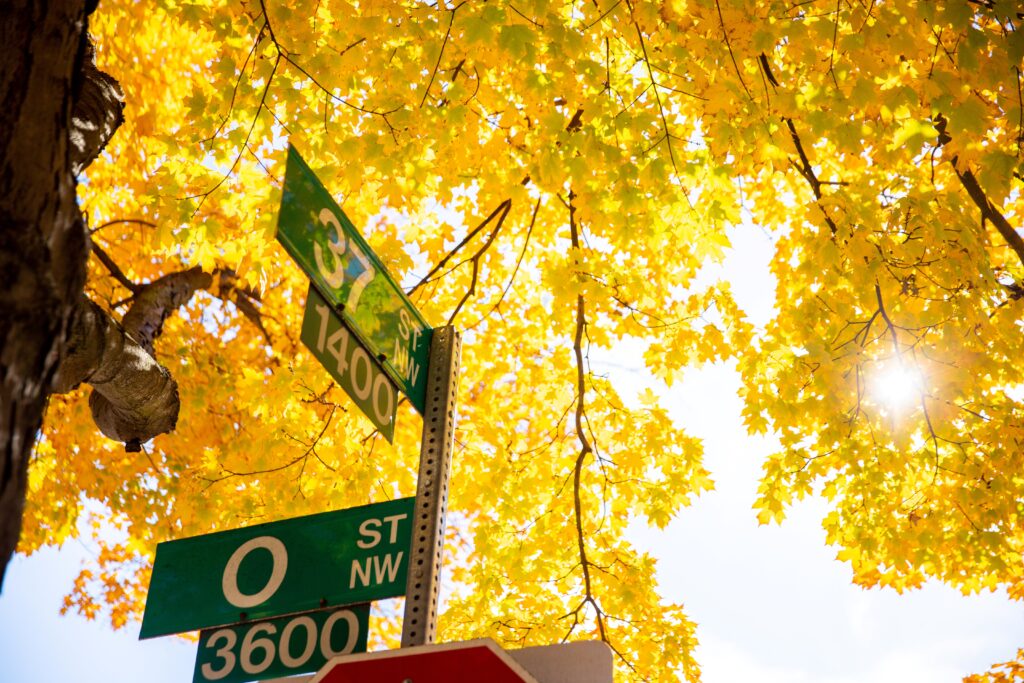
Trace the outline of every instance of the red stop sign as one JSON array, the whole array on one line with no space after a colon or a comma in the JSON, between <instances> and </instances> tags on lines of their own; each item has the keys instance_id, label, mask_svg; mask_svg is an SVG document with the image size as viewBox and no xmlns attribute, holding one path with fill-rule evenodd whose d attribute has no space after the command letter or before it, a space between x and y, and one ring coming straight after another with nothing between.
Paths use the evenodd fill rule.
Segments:
<instances>
[{"instance_id":1,"label":"red stop sign","mask_svg":"<svg viewBox=\"0 0 1024 683\"><path fill-rule=\"evenodd\" d=\"M485 681L489 683L538 683L533 677L489 638L464 642L423 646L358 655L342 656L329 661L309 683L458 683L464 681Z\"/></svg>"}]
</instances>

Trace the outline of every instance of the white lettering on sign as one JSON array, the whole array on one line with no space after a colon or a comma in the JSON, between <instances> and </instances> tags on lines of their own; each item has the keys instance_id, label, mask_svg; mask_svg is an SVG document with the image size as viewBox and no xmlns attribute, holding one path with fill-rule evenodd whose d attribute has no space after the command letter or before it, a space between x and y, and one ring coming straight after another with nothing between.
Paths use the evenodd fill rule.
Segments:
<instances>
[{"instance_id":1,"label":"white lettering on sign","mask_svg":"<svg viewBox=\"0 0 1024 683\"><path fill-rule=\"evenodd\" d=\"M283 543L273 536L262 536L248 540L237 548L228 560L222 578L222 591L229 603L239 608L251 608L268 600L279 588L284 578L287 568L287 552ZM273 562L271 574L264 587L254 594L243 594L238 587L238 572L243 561L250 552L260 548L267 550L271 553Z\"/></svg>"},{"instance_id":2,"label":"white lettering on sign","mask_svg":"<svg viewBox=\"0 0 1024 683\"><path fill-rule=\"evenodd\" d=\"M397 525L399 521L408 517L406 513L388 516L383 518L383 522L390 523L390 532L389 543L393 544L397 542L398 532L398 527Z\"/></svg>"},{"instance_id":3,"label":"white lettering on sign","mask_svg":"<svg viewBox=\"0 0 1024 683\"><path fill-rule=\"evenodd\" d=\"M276 641L277 629L273 623L262 622L251 625L243 636L240 648L236 655L235 649L238 644L238 637L233 629L220 629L211 634L205 642L200 641L200 652L215 648L215 662L206 662L199 667L203 681L216 681L231 675L238 664L245 673L256 675L266 670L277 660L290 669L300 669L310 661L319 644L320 653L324 659L352 653L360 639L360 624L356 614L349 610L341 610L329 616L320 629L310 616L302 615L293 618L285 624ZM347 637L341 649L335 650L332 645L334 627L340 621L345 621ZM300 644L302 648L298 655L293 654L295 644ZM295 635L298 630L301 634L295 642Z\"/></svg>"},{"instance_id":4,"label":"white lettering on sign","mask_svg":"<svg viewBox=\"0 0 1024 683\"><path fill-rule=\"evenodd\" d=\"M403 308L399 312L399 331L402 339L408 341L412 333L412 346L415 347L418 343L419 338L422 333L422 329L417 322L410 318L407 310Z\"/></svg>"},{"instance_id":5,"label":"white lettering on sign","mask_svg":"<svg viewBox=\"0 0 1024 683\"><path fill-rule=\"evenodd\" d=\"M373 372L372 363L364 349L360 346L357 346L352 354L351 369L352 375L351 377L353 390L359 400L366 401L370 396L372 389ZM362 372L360 372L360 366L362 366ZM362 379L359 378L361 373Z\"/></svg>"},{"instance_id":6,"label":"white lettering on sign","mask_svg":"<svg viewBox=\"0 0 1024 683\"><path fill-rule=\"evenodd\" d=\"M320 319L316 350L320 353L328 353L336 360L335 369L338 377L345 377L349 373L347 379L356 397L360 400L366 401L372 394L371 408L379 425L386 425L390 422L396 399L395 389L384 373L375 366L363 348L357 343L353 343L353 349L350 359L348 355L349 330L343 325L328 337L328 324L330 320L330 310L327 306L316 304L315 309Z\"/></svg>"},{"instance_id":7,"label":"white lettering on sign","mask_svg":"<svg viewBox=\"0 0 1024 683\"><path fill-rule=\"evenodd\" d=\"M224 646L216 650L216 655L225 662L222 667L216 668L209 663L204 663L201 668L202 675L208 680L218 680L227 676L235 666L236 657L232 650L237 642L237 635L229 629L223 629L214 633L206 643L206 648L215 647L214 642L220 640L224 641Z\"/></svg>"},{"instance_id":8,"label":"white lettering on sign","mask_svg":"<svg viewBox=\"0 0 1024 683\"><path fill-rule=\"evenodd\" d=\"M321 324L318 335L318 350L322 352L326 350L336 361L336 373L342 377L348 368L347 352L349 337L348 329L343 326L326 338L327 326L324 321L330 313L326 306L317 305L317 311L321 318Z\"/></svg>"},{"instance_id":9,"label":"white lettering on sign","mask_svg":"<svg viewBox=\"0 0 1024 683\"><path fill-rule=\"evenodd\" d=\"M297 668L306 662L313 653L316 646L317 625L309 616L300 616L289 622L281 632L279 654L281 662L290 668ZM298 627L302 627L306 633L306 641L303 651L297 656L292 656L291 651L292 635ZM352 614L354 622L356 617ZM329 634L329 629L324 631Z\"/></svg>"},{"instance_id":10,"label":"white lettering on sign","mask_svg":"<svg viewBox=\"0 0 1024 683\"><path fill-rule=\"evenodd\" d=\"M390 416L394 409L395 397L395 390L391 383L383 373L376 375L374 380L373 391L373 408L378 421L385 424L390 421ZM385 403L382 405L382 397Z\"/></svg>"},{"instance_id":11,"label":"white lettering on sign","mask_svg":"<svg viewBox=\"0 0 1024 683\"><path fill-rule=\"evenodd\" d=\"M362 293L371 280L372 281L376 273L370 262L357 243L353 241L350 246L352 253L360 263L364 269L356 279L351 288L345 304L348 309L355 311Z\"/></svg>"},{"instance_id":12,"label":"white lettering on sign","mask_svg":"<svg viewBox=\"0 0 1024 683\"><path fill-rule=\"evenodd\" d=\"M389 543L393 544L397 542L398 532L398 522L408 517L406 513L388 516L382 519L372 518L365 519L360 525L359 532L361 536L369 538L371 540L358 540L356 545L360 548L369 549L378 545L382 538L381 534L377 531L385 522L390 525Z\"/></svg>"},{"instance_id":13,"label":"white lettering on sign","mask_svg":"<svg viewBox=\"0 0 1024 683\"><path fill-rule=\"evenodd\" d=\"M391 360L393 365L410 384L415 385L420 369L419 365L415 361L410 359L410 347L414 351L417 345L423 329L415 320L411 319L407 310L403 308L399 312L399 335L401 339L395 339L393 356ZM403 345L402 341L409 342Z\"/></svg>"},{"instance_id":14,"label":"white lettering on sign","mask_svg":"<svg viewBox=\"0 0 1024 683\"><path fill-rule=\"evenodd\" d=\"M334 288L339 288L344 281L344 264L341 257L346 250L346 241L340 223L335 215L327 207L319 212L319 219L322 225L329 226L333 229L333 239L329 239L327 246L332 254L334 266L332 269L328 269L324 262L322 249L319 242L314 242L314 255L319 272L327 284Z\"/></svg>"},{"instance_id":15,"label":"white lettering on sign","mask_svg":"<svg viewBox=\"0 0 1024 683\"><path fill-rule=\"evenodd\" d=\"M402 339L408 342L410 334L410 320L407 312L404 308L399 311L399 332Z\"/></svg>"},{"instance_id":16,"label":"white lettering on sign","mask_svg":"<svg viewBox=\"0 0 1024 683\"><path fill-rule=\"evenodd\" d=\"M320 650L324 657L328 659L337 656L351 653L357 644L359 635L359 624L355 614L347 609L332 614L324 624L320 637ZM347 622L347 628L348 638L341 650L333 650L331 646L332 630L336 622L343 619Z\"/></svg>"},{"instance_id":17,"label":"white lettering on sign","mask_svg":"<svg viewBox=\"0 0 1024 683\"><path fill-rule=\"evenodd\" d=\"M403 377L412 384L415 385L420 369L420 367L410 356L408 348L403 344L401 340L396 339L391 360L392 364Z\"/></svg>"},{"instance_id":18,"label":"white lettering on sign","mask_svg":"<svg viewBox=\"0 0 1024 683\"><path fill-rule=\"evenodd\" d=\"M277 632L274 624L264 622L254 625L246 634L243 639L239 659L243 671L249 674L258 674L270 667L274 660L276 650L274 642L268 638L262 638L256 637L262 632L272 636ZM253 651L262 651L262 656L257 662L253 661Z\"/></svg>"},{"instance_id":19,"label":"white lettering on sign","mask_svg":"<svg viewBox=\"0 0 1024 683\"><path fill-rule=\"evenodd\" d=\"M395 581L404 552L398 552L396 557L389 553L382 558L378 555L366 558L362 564L357 558L352 561L350 577L350 589L354 589L358 582L364 587L371 585L377 585Z\"/></svg>"},{"instance_id":20,"label":"white lettering on sign","mask_svg":"<svg viewBox=\"0 0 1024 683\"><path fill-rule=\"evenodd\" d=\"M345 279L346 264L342 257L347 249L362 268L360 274L354 280L344 306L354 314L360 298L367 285L374 279L376 273L369 259L355 241L347 242L340 223L336 215L329 208L322 208L318 217L321 224L330 228L333 235L329 235L326 245L333 257L333 268L328 268L325 262L323 250L319 241L313 241L314 256L319 273L330 287L339 290Z\"/></svg>"}]
</instances>

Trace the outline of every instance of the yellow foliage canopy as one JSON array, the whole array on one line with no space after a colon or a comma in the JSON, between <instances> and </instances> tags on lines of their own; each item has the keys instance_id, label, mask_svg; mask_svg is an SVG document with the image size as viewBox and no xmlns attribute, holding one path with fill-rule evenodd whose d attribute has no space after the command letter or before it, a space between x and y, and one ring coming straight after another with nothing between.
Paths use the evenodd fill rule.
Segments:
<instances>
[{"instance_id":1,"label":"yellow foliage canopy","mask_svg":"<svg viewBox=\"0 0 1024 683\"><path fill-rule=\"evenodd\" d=\"M103 579L82 578L70 601L89 615L104 600L116 625L139 613L150 553L163 540L412 493L419 419L404 405L393 447L380 439L298 341L306 280L273 239L287 140L295 144L433 325L453 321L465 334L448 569L458 590L441 621L445 640L484 635L520 645L603 635L617 649L621 672L646 680L696 680L694 624L657 595L652 562L623 539L627 523L638 517L662 526L711 483L701 464L701 444L677 429L654 399L623 400L611 379L591 373L587 352L631 338L647 344L647 368L667 382L688 365L735 356L744 377L745 418L752 431L776 430L784 448L768 460L757 508L761 521L779 520L792 500L820 490L833 504L825 528L860 583L905 589L933 576L968 591L1001 586L1024 596L1024 469L1020 350L1024 249L1020 239L1023 39L1015 3L997 0L800 3L763 0L561 3L526 0L434 5L385 1L133 2L105 0L91 23L100 63L126 90L126 122L79 189L97 247L134 283L199 264L207 272L233 272L261 296L258 326L232 306L202 292L167 322L155 352L179 382L182 405L178 428L132 455L97 434L79 394L53 399L33 466L22 551L74 535L86 499L99 502L124 539L103 552ZM776 244L777 312L765 328L752 327L724 284L697 277L730 246L725 228L769 231ZM130 293L110 267L93 258L88 293L119 316ZM901 406L881 399L874 387L892 372L908 373L914 390ZM418 279L447 258L435 277Z\"/></svg>"}]
</instances>

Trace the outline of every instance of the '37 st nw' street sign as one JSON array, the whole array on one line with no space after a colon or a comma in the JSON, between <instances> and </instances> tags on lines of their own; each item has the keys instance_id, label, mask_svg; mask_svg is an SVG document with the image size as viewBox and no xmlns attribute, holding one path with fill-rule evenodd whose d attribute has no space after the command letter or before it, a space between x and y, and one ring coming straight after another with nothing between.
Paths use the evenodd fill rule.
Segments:
<instances>
[{"instance_id":1,"label":"'37 st nw' street sign","mask_svg":"<svg viewBox=\"0 0 1024 683\"><path fill-rule=\"evenodd\" d=\"M412 405L422 414L424 409L427 367L432 330L347 217L293 147L289 147L284 187L278 222L277 238L310 278L315 287L359 340L382 365L394 382L409 398Z\"/></svg>"}]
</instances>

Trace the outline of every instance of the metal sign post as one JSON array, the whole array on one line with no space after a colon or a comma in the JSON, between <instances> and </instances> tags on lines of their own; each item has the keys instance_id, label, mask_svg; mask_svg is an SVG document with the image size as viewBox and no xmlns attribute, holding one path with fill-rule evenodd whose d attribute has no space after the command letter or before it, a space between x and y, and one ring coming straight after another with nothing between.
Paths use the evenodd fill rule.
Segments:
<instances>
[{"instance_id":1,"label":"metal sign post","mask_svg":"<svg viewBox=\"0 0 1024 683\"><path fill-rule=\"evenodd\" d=\"M303 326L303 340L390 442L393 435L396 403L393 385L407 396L424 421L407 583L402 648L434 642L438 594L455 416L460 350L460 336L453 326L432 329L296 150L290 146L276 237L311 279L312 285ZM356 340L350 352L348 331ZM369 359L379 361L386 377Z\"/></svg>"},{"instance_id":2,"label":"metal sign post","mask_svg":"<svg viewBox=\"0 0 1024 683\"><path fill-rule=\"evenodd\" d=\"M434 329L430 350L426 389L421 450L414 512L412 541L406 590L406 601L401 648L433 643L436 631L437 607L443 550L445 521L454 433L461 339L453 325Z\"/></svg>"}]
</instances>

